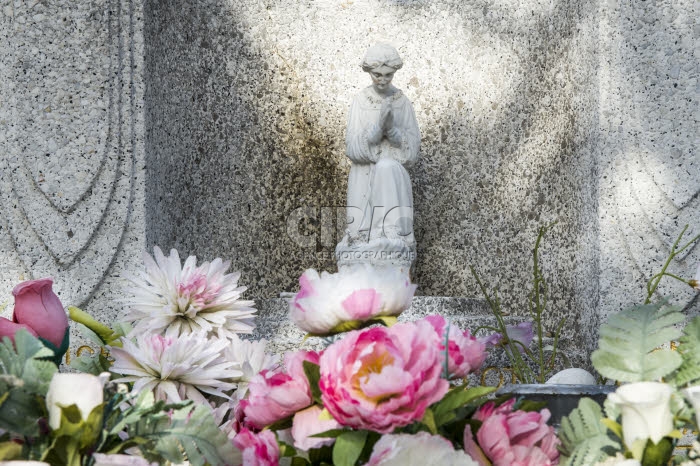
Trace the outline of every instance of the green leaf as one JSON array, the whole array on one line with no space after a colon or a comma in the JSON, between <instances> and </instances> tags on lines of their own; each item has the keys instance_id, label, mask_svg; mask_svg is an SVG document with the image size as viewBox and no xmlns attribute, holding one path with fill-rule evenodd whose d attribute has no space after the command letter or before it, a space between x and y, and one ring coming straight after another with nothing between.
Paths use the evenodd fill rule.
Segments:
<instances>
[{"instance_id":1,"label":"green leaf","mask_svg":"<svg viewBox=\"0 0 700 466\"><path fill-rule=\"evenodd\" d=\"M332 457L334 466L354 466L360 456L368 434L368 431L349 431L339 436L334 444Z\"/></svg>"},{"instance_id":2,"label":"green leaf","mask_svg":"<svg viewBox=\"0 0 700 466\"><path fill-rule=\"evenodd\" d=\"M459 387L450 390L438 403L434 404L432 408L436 424L439 427L450 421L454 418L454 411L459 408L471 402L487 395L496 390L496 387L482 387L480 386L466 389Z\"/></svg>"},{"instance_id":3,"label":"green leaf","mask_svg":"<svg viewBox=\"0 0 700 466\"><path fill-rule=\"evenodd\" d=\"M321 395L321 391L319 386L320 374L320 366L309 361L303 361L303 366L305 374L308 380L313 400L317 403L322 405Z\"/></svg>"},{"instance_id":4,"label":"green leaf","mask_svg":"<svg viewBox=\"0 0 700 466\"><path fill-rule=\"evenodd\" d=\"M70 367L80 372L94 375L98 375L104 372L109 372L111 364L107 358L100 353L96 355L84 354L75 358L71 358Z\"/></svg>"},{"instance_id":5,"label":"green leaf","mask_svg":"<svg viewBox=\"0 0 700 466\"><path fill-rule=\"evenodd\" d=\"M22 447L21 445L13 441L9 441L0 443L0 461L6 461L17 460L21 459Z\"/></svg>"},{"instance_id":6,"label":"green leaf","mask_svg":"<svg viewBox=\"0 0 700 466\"><path fill-rule=\"evenodd\" d=\"M428 429L431 434L436 435L437 433L437 427L435 419L433 412L430 408L427 408L422 419L421 418L421 423L425 425Z\"/></svg>"},{"instance_id":7,"label":"green leaf","mask_svg":"<svg viewBox=\"0 0 700 466\"><path fill-rule=\"evenodd\" d=\"M110 433L120 432L125 426L130 440L136 440L144 456L151 461L181 463L187 460L194 466L236 464L240 464L241 460L240 453L218 427L209 408L203 405L194 405L190 402L167 404L161 401L155 402L150 391L148 395L139 396L134 405L123 414L123 418L107 427Z\"/></svg>"},{"instance_id":8,"label":"green leaf","mask_svg":"<svg viewBox=\"0 0 700 466\"><path fill-rule=\"evenodd\" d=\"M663 437L658 444L654 444L650 439L647 442L641 462L642 466L655 466L668 464L674 449L674 442L668 437Z\"/></svg>"},{"instance_id":9,"label":"green leaf","mask_svg":"<svg viewBox=\"0 0 700 466\"><path fill-rule=\"evenodd\" d=\"M68 309L70 319L76 322L89 331L90 332L83 332L94 341L102 346L108 346L106 345L121 347L122 345L119 339L120 335L107 326L94 319L90 314L74 306L69 306Z\"/></svg>"},{"instance_id":10,"label":"green leaf","mask_svg":"<svg viewBox=\"0 0 700 466\"><path fill-rule=\"evenodd\" d=\"M621 444L609 436L606 427L600 422L603 417L601 408L596 402L589 398L582 398L577 407L567 416L562 419L559 437L562 443L561 447L562 453L561 464L572 466L588 466L606 458L607 454L603 450L604 448L621 449Z\"/></svg>"},{"instance_id":11,"label":"green leaf","mask_svg":"<svg viewBox=\"0 0 700 466\"><path fill-rule=\"evenodd\" d=\"M682 364L669 380L669 382L677 386L682 386L694 383L700 380L700 316L696 316L686 325L683 331L683 335L679 340L677 351L682 356Z\"/></svg>"},{"instance_id":12,"label":"green leaf","mask_svg":"<svg viewBox=\"0 0 700 466\"><path fill-rule=\"evenodd\" d=\"M675 326L684 320L684 316L674 307L666 306L665 301L655 304L637 305L610 316L607 323L600 328L599 348L591 354L591 359L594 367L602 376L622 382L653 381L658 380L674 371L681 365L682 359L678 353L669 349L659 349L660 346L678 338L680 331Z\"/></svg>"}]
</instances>

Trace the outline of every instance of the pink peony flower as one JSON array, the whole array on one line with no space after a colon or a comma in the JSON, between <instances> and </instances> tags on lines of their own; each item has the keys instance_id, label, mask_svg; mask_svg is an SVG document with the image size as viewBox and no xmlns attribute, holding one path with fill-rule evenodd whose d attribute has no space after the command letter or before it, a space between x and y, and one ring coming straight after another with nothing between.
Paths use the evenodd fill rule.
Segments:
<instances>
[{"instance_id":1,"label":"pink peony flower","mask_svg":"<svg viewBox=\"0 0 700 466\"><path fill-rule=\"evenodd\" d=\"M398 269L389 269L379 272L370 266L358 266L347 271L331 274L324 272L320 274L314 269L306 270L299 280L301 289L290 303L290 317L301 329L314 334L324 334L332 332L342 323L352 321L366 321L379 316L396 316L409 307L414 293L417 286L411 284L407 275Z\"/></svg>"},{"instance_id":2,"label":"pink peony flower","mask_svg":"<svg viewBox=\"0 0 700 466\"><path fill-rule=\"evenodd\" d=\"M61 302L52 289L53 282L51 278L27 281L17 285L12 292L15 298L13 321L0 317L0 337L7 336L13 339L15 332L21 328L25 328L33 335L47 340L57 348L61 347L68 328L68 318Z\"/></svg>"},{"instance_id":3,"label":"pink peony flower","mask_svg":"<svg viewBox=\"0 0 700 466\"><path fill-rule=\"evenodd\" d=\"M337 421L346 426L386 433L392 432L394 428L407 425L423 417L426 407L441 399L448 389L448 382L441 378L441 358L437 334L426 320L414 323L398 324L388 328L380 327L348 333L345 337L327 348L320 360L320 386L323 404Z\"/></svg>"},{"instance_id":4,"label":"pink peony flower","mask_svg":"<svg viewBox=\"0 0 700 466\"><path fill-rule=\"evenodd\" d=\"M454 466L478 466L475 461L462 451L457 451L448 440L440 436L434 436L424 432L420 432L414 435L405 434L393 435L384 435L375 445L367 466L423 466L427 465Z\"/></svg>"},{"instance_id":5,"label":"pink peony flower","mask_svg":"<svg viewBox=\"0 0 700 466\"><path fill-rule=\"evenodd\" d=\"M480 367L484 361L486 356L485 349L485 344L470 334L468 330L463 332L456 326L449 326L447 347L448 363L448 371L451 376L460 377L465 377L467 374ZM438 315L432 315L425 318L434 328L439 338L440 343L441 355L445 355L445 334L447 323L443 317Z\"/></svg>"},{"instance_id":6,"label":"pink peony flower","mask_svg":"<svg viewBox=\"0 0 700 466\"><path fill-rule=\"evenodd\" d=\"M494 466L552 466L558 464L559 453L556 447L560 442L555 433L554 428L546 424L550 416L549 410L544 409L539 412L512 411L516 399L512 399L497 407L492 401L483 405L475 414L473 418L483 422L476 435L480 447L483 452L491 461ZM489 464L480 460L480 455L471 437L471 429L465 429L465 437L464 442L466 451L481 464Z\"/></svg>"},{"instance_id":7,"label":"pink peony flower","mask_svg":"<svg viewBox=\"0 0 700 466\"><path fill-rule=\"evenodd\" d=\"M288 353L285 357L285 371L279 370L263 370L251 379L248 388L248 397L239 403L244 415L244 424L257 429L261 429L298 411L311 405L312 401L309 384L303 368L303 361L309 361L318 364L319 360L318 354L312 351L300 351L293 353Z\"/></svg>"},{"instance_id":8,"label":"pink peony flower","mask_svg":"<svg viewBox=\"0 0 700 466\"><path fill-rule=\"evenodd\" d=\"M242 451L243 461L243 466L279 466L279 447L274 433L270 430L266 430L256 434L245 428L243 428L233 439L234 445Z\"/></svg>"},{"instance_id":9,"label":"pink peony flower","mask_svg":"<svg viewBox=\"0 0 700 466\"><path fill-rule=\"evenodd\" d=\"M321 420L320 417L322 410L319 406L315 405L304 410L297 412L294 417L291 432L294 442L294 447L301 450L307 451L313 448L319 448L326 445L331 445L335 442L335 438L310 437L332 429L337 429L341 427L339 423L333 419L327 420Z\"/></svg>"}]
</instances>

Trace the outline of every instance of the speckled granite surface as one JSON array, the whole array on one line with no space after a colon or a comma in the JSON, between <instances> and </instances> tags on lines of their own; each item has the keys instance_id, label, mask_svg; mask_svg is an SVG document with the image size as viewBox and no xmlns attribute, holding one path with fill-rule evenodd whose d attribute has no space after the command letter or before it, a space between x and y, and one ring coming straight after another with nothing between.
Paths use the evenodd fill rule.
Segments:
<instances>
[{"instance_id":1,"label":"speckled granite surface","mask_svg":"<svg viewBox=\"0 0 700 466\"><path fill-rule=\"evenodd\" d=\"M601 268L600 283L600 312L603 317L645 296L644 285L649 278L660 271L671 247L684 225L690 224L686 240L700 233L700 56L698 47L700 3L690 0L645 2L616 0L601 3L600 33L600 89L601 167L599 216ZM671 296L691 314L700 313L700 300L691 288L677 281L664 279L658 294ZM693 277L700 259L700 245L686 251L671 264L669 271L687 279Z\"/></svg>"},{"instance_id":2,"label":"speckled granite surface","mask_svg":"<svg viewBox=\"0 0 700 466\"><path fill-rule=\"evenodd\" d=\"M99 319L111 322L118 307L114 302L121 290L120 273L140 263L140 254L144 247L144 202L143 47L141 3L137 0L111 0L92 2L60 0L49 2L5 1L0 8L0 226L0 303L9 299L12 288L19 280L54 276L56 291L65 305L83 306Z\"/></svg>"},{"instance_id":3,"label":"speckled granite surface","mask_svg":"<svg viewBox=\"0 0 700 466\"><path fill-rule=\"evenodd\" d=\"M597 4L592 1L463 2L459 0L420 2L352 1L285 1L211 0L207 1L146 2L145 31L146 40L147 202L147 244L191 252L208 259L219 255L232 258L254 297L269 298L296 289L296 279L307 267L334 270L333 248L338 240L336 216L344 201L349 162L344 153L345 120L351 97L370 82L358 65L368 44L385 39L397 45L406 65L397 72L394 82L412 100L422 132L421 161L410 171L414 188L418 257L413 278L425 296L478 296L467 266L474 264L489 283L500 286L505 306L513 313L523 313L530 278L531 252L539 225L558 220L542 250L542 265L551 280L552 321L565 314L572 317L565 334L591 342L589 331L597 326L598 266L597 241Z\"/></svg>"}]
</instances>

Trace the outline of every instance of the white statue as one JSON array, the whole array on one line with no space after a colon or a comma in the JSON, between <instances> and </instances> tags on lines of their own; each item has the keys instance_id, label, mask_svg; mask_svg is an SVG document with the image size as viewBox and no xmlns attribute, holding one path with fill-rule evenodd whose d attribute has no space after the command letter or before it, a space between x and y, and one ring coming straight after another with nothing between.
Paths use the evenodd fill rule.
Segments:
<instances>
[{"instance_id":1,"label":"white statue","mask_svg":"<svg viewBox=\"0 0 700 466\"><path fill-rule=\"evenodd\" d=\"M420 133L411 103L402 92L391 84L395 72L402 67L403 63L396 49L390 45L380 43L369 48L362 63L362 69L370 74L373 83L353 98L348 117L346 140L347 155L352 162L348 183L347 206L347 233L335 250L339 269L358 263L398 266L407 272L415 257L415 240L413 230L413 199L411 181L404 166L417 161L420 144Z\"/></svg>"}]
</instances>

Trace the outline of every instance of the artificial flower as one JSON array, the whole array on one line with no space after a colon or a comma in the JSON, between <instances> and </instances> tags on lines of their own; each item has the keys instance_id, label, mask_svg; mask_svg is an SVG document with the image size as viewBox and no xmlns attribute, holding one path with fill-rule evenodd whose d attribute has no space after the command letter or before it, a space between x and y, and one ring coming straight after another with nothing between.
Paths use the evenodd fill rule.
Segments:
<instances>
[{"instance_id":1,"label":"artificial flower","mask_svg":"<svg viewBox=\"0 0 700 466\"><path fill-rule=\"evenodd\" d=\"M270 430L265 430L259 433L255 433L243 427L233 439L233 444L242 451L243 463L244 466L279 466L279 447L274 433Z\"/></svg>"},{"instance_id":2,"label":"artificial flower","mask_svg":"<svg viewBox=\"0 0 700 466\"><path fill-rule=\"evenodd\" d=\"M188 257L182 266L177 251L173 249L166 258L159 248L155 246L154 253L155 260L148 254L143 254L146 270L138 277L127 277L133 285L126 290L132 295L124 301L130 306L124 319L134 323L134 334L158 333L170 338L201 331L206 332L207 336L230 337L237 333L250 333L254 327L254 302L241 300L240 296L246 288L237 286L240 273L225 274L230 264L218 258L197 266L195 256Z\"/></svg>"},{"instance_id":3,"label":"artificial flower","mask_svg":"<svg viewBox=\"0 0 700 466\"><path fill-rule=\"evenodd\" d=\"M304 371L303 362L308 361L318 365L319 357L314 351L298 351L286 354L285 359L284 370L264 370L252 378L248 387L248 398L241 400L240 405L244 415L244 424L259 429L292 415L296 412L311 405L312 401L309 383Z\"/></svg>"},{"instance_id":4,"label":"artificial flower","mask_svg":"<svg viewBox=\"0 0 700 466\"><path fill-rule=\"evenodd\" d=\"M425 318L434 328L439 338L442 358L447 354L448 361L447 368L450 376L459 377L464 377L469 373L480 367L486 357L485 348L485 344L470 334L468 330L463 332L458 327L451 325L440 315L432 315ZM447 341L447 348L445 344Z\"/></svg>"},{"instance_id":5,"label":"artificial flower","mask_svg":"<svg viewBox=\"0 0 700 466\"><path fill-rule=\"evenodd\" d=\"M479 447L494 466L550 466L558 464L559 453L556 447L560 442L555 433L553 427L546 425L551 413L546 408L538 412L528 412L512 409L516 399L511 399L497 407L494 402L489 402L479 408L475 414L473 419L483 422L476 435ZM474 448L475 443L471 440L471 429L465 429L464 446ZM467 451L473 458L480 460L478 452L471 453L468 447ZM478 461L480 465L485 465L490 463Z\"/></svg>"},{"instance_id":6,"label":"artificial flower","mask_svg":"<svg viewBox=\"0 0 700 466\"><path fill-rule=\"evenodd\" d=\"M670 385L659 382L636 382L620 386L615 392L608 395L610 401L621 408L623 438L626 445L631 448L635 440L650 438L655 445L665 436L673 430L673 416L671 412L670 399L673 389Z\"/></svg>"},{"instance_id":7,"label":"artificial flower","mask_svg":"<svg viewBox=\"0 0 700 466\"><path fill-rule=\"evenodd\" d=\"M368 265L359 265L348 270L333 274L325 272L319 273L313 269L309 269L299 278L300 290L290 302L290 316L294 323L302 329L313 334L326 334L333 331L346 322L364 322L380 316L397 316L410 306L417 285L412 285L407 275L396 268L383 269L379 271Z\"/></svg>"},{"instance_id":8,"label":"artificial flower","mask_svg":"<svg viewBox=\"0 0 700 466\"><path fill-rule=\"evenodd\" d=\"M700 264L698 264L698 267L694 278L688 281L688 284L693 288L697 290L700 290Z\"/></svg>"},{"instance_id":9,"label":"artificial flower","mask_svg":"<svg viewBox=\"0 0 700 466\"><path fill-rule=\"evenodd\" d=\"M267 342L263 339L254 341L244 340L235 335L231 339L230 345L227 346L224 351L224 358L229 361L235 361L237 369L241 371L242 375L235 380L237 383L237 389L235 395L239 400L244 398L247 393L249 384L252 378L260 372L264 370L270 371L279 365L280 355L271 355L265 352Z\"/></svg>"},{"instance_id":10,"label":"artificial flower","mask_svg":"<svg viewBox=\"0 0 700 466\"><path fill-rule=\"evenodd\" d=\"M507 339L514 342L518 350L522 353L529 347L534 337L534 332L533 323L529 321L525 321L515 325L506 325L506 333ZM503 335L500 333L495 333L478 339L479 341L485 344L487 349L494 347L507 342L503 342Z\"/></svg>"},{"instance_id":11,"label":"artificial flower","mask_svg":"<svg viewBox=\"0 0 700 466\"><path fill-rule=\"evenodd\" d=\"M686 398L691 404L695 413L696 421L697 425L700 425L700 385L692 386L682 390L682 392Z\"/></svg>"},{"instance_id":12,"label":"artificial flower","mask_svg":"<svg viewBox=\"0 0 700 466\"><path fill-rule=\"evenodd\" d=\"M426 320L413 323L397 324L389 328L381 327L351 332L325 350L320 360L320 386L323 404L337 421L346 426L388 433L397 427L404 426L422 418L428 406L442 398L448 389L449 383L440 377L442 370L438 336Z\"/></svg>"},{"instance_id":13,"label":"artificial flower","mask_svg":"<svg viewBox=\"0 0 700 466\"><path fill-rule=\"evenodd\" d=\"M150 463L144 458L140 456L121 454L109 454L93 453L93 457L94 461L93 466L156 466L158 463Z\"/></svg>"},{"instance_id":14,"label":"artificial flower","mask_svg":"<svg viewBox=\"0 0 700 466\"><path fill-rule=\"evenodd\" d=\"M593 466L641 466L641 464L638 460L634 459L627 459L622 453L617 453L614 457L610 457L603 461L597 463Z\"/></svg>"},{"instance_id":15,"label":"artificial flower","mask_svg":"<svg viewBox=\"0 0 700 466\"><path fill-rule=\"evenodd\" d=\"M385 435L375 444L367 466L478 466L475 461L463 451L456 450L448 440L440 436L431 435L426 432L419 432L413 435L406 434L392 435Z\"/></svg>"},{"instance_id":16,"label":"artificial flower","mask_svg":"<svg viewBox=\"0 0 700 466\"><path fill-rule=\"evenodd\" d=\"M234 379L241 376L242 372L235 368L236 362L225 360L222 356L223 349L230 344L226 339L207 338L203 333L193 333L175 338L170 338L159 335L138 335L135 342L126 338L122 338L123 348L110 347L110 352L115 360L110 370L115 373L125 375L115 382L134 382L133 392L137 393L143 390L153 390L156 399L178 402L188 398L200 403L208 403L202 393L228 398L227 392L235 388Z\"/></svg>"},{"instance_id":17,"label":"artificial flower","mask_svg":"<svg viewBox=\"0 0 700 466\"><path fill-rule=\"evenodd\" d=\"M68 319L62 304L57 296L52 290L52 278L45 278L37 280L26 281L19 284L12 291L15 300L12 321L5 318L0 317L0 337L7 336L12 339L17 330L24 328L34 336L47 340L57 348L61 348L68 331Z\"/></svg>"},{"instance_id":18,"label":"artificial flower","mask_svg":"<svg viewBox=\"0 0 700 466\"><path fill-rule=\"evenodd\" d=\"M102 404L104 400L103 389L104 383L109 377L108 373L100 377L85 373L57 373L52 376L46 396L46 403L48 414L48 421L51 428L55 430L59 428L61 423L61 407L67 407L71 405L76 405L80 412L82 419L86 421L94 408Z\"/></svg>"},{"instance_id":19,"label":"artificial flower","mask_svg":"<svg viewBox=\"0 0 700 466\"><path fill-rule=\"evenodd\" d=\"M313 406L298 412L294 415L291 433L294 440L294 447L301 450L307 451L313 448L319 448L326 445L331 445L335 442L335 438L317 437L310 437L333 429L338 429L342 426L334 419L321 419L322 410L317 404Z\"/></svg>"}]
</instances>

